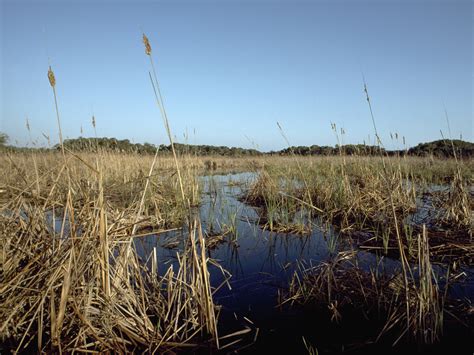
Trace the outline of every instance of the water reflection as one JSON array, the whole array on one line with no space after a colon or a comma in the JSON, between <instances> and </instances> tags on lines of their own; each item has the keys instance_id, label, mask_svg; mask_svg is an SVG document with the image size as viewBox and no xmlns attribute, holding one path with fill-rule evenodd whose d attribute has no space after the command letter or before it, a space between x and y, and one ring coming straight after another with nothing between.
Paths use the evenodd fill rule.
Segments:
<instances>
[{"instance_id":1,"label":"water reflection","mask_svg":"<svg viewBox=\"0 0 474 355\"><path fill-rule=\"evenodd\" d=\"M313 228L311 234L305 236L288 234L281 234L262 229L258 224L259 218L257 211L239 200L251 182L257 178L255 173L240 173L229 175L217 175L201 177L203 186L202 203L199 209L204 234L209 242L213 238L220 238L208 251L208 257L218 261L220 265L231 273L230 288L222 287L215 295L215 301L222 306L221 325L225 328L227 323L244 316L253 320L262 327L266 326L278 332L285 331L284 339L294 336L294 341L299 343L308 320L304 314L296 316L290 311L279 313L276 309L279 289L287 289L291 277L300 265L315 265L330 258L342 250L351 250L355 248L349 239L341 237L333 227L318 220L310 221ZM145 261L156 247L159 266L158 271L162 274L168 266L176 263L176 252L183 248L183 242L186 237L186 231L181 230L135 239L135 246ZM398 261L377 253L358 250L355 261L362 270L377 273L397 273L401 267ZM458 288L453 288L449 292L458 297L467 297L472 300L474 296L473 284ZM220 285L225 278L220 271L211 266L211 284ZM435 265L433 270L440 275L444 275L446 270L440 265ZM294 317L294 329L288 329L287 317ZM466 278L472 280L472 269L466 268ZM319 326L330 327L326 321ZM276 344L284 340L277 339Z\"/></svg>"}]
</instances>

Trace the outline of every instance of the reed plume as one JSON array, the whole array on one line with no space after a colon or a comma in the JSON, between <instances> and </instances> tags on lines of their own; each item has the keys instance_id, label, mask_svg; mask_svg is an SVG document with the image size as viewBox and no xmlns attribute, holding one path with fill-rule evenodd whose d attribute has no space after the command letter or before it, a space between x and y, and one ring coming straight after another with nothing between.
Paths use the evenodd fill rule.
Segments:
<instances>
[{"instance_id":1,"label":"reed plume","mask_svg":"<svg viewBox=\"0 0 474 355\"><path fill-rule=\"evenodd\" d=\"M55 88L56 82L55 76L53 71L52 70L51 66L49 66L48 73L48 77L50 84L52 88Z\"/></svg>"},{"instance_id":2,"label":"reed plume","mask_svg":"<svg viewBox=\"0 0 474 355\"><path fill-rule=\"evenodd\" d=\"M151 46L149 42L149 41L148 37L144 34L143 35L143 42L145 46L145 53L149 56L150 56L152 51Z\"/></svg>"}]
</instances>

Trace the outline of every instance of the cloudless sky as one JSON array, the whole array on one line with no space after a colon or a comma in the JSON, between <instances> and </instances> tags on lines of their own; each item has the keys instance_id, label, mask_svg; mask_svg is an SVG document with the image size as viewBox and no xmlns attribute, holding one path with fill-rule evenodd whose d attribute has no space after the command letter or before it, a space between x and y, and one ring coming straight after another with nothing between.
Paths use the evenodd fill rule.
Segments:
<instances>
[{"instance_id":1,"label":"cloudless sky","mask_svg":"<svg viewBox=\"0 0 474 355\"><path fill-rule=\"evenodd\" d=\"M168 143L160 114L155 102L149 77L150 63L144 52L141 36L143 30L150 39L161 89L173 133L179 142L247 147L257 147L262 150L282 149L286 146L275 122L279 121L292 145L335 145L336 138L331 128L331 121L344 129L344 143L360 143L374 139L372 123L363 90L362 72L366 79L379 133L388 148L401 148L403 143L390 140L391 131L405 137L408 145L441 138L440 129L448 137L445 107L448 114L452 137L473 141L473 5L471 1L457 0L365 1L361 0L333 1L199 1L84 1L0 0L1 42L0 131L7 133L12 144L25 145L31 144L24 122L28 116L33 141L40 145L47 145L42 133L51 137L51 143L57 143L58 135L52 92L47 77L48 57L56 76L59 106L64 136L71 138L81 136L95 136L90 117L94 114L97 122L97 135L157 144Z\"/></svg>"}]
</instances>

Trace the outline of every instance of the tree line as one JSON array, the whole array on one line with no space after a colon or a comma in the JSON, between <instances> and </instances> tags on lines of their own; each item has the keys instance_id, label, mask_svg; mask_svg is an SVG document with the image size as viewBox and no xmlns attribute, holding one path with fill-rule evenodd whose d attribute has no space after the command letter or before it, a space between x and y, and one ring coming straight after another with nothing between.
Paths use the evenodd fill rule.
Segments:
<instances>
[{"instance_id":1,"label":"tree line","mask_svg":"<svg viewBox=\"0 0 474 355\"><path fill-rule=\"evenodd\" d=\"M460 140L447 140L443 139L419 144L406 150L387 150L382 147L362 144L353 144L330 146L320 146L316 145L306 146L293 146L278 151L262 152L255 149L248 149L235 147L204 145L195 145L175 143L175 150L180 154L187 154L201 156L215 155L228 156L288 155L311 156L354 155L365 156L388 155L432 156L446 158L457 156L459 158L474 158L474 143ZM154 154L158 148L159 154L171 154L171 146L162 144L158 146L150 143L133 143L126 139L106 138L90 138L80 137L73 139L67 139L63 142L66 149L76 152L91 152L102 151L122 153ZM0 147L12 150L25 150L37 148L22 148L7 146L8 136L0 131ZM59 150L60 146L56 145L51 149ZM44 150L50 150L45 148L38 148Z\"/></svg>"},{"instance_id":2,"label":"tree line","mask_svg":"<svg viewBox=\"0 0 474 355\"><path fill-rule=\"evenodd\" d=\"M460 140L448 140L444 139L425 143L421 143L414 147L402 150L387 150L382 147L360 144L336 145L335 147L327 146L319 146L315 145L309 146L295 146L274 152L270 152L270 154L286 155L293 154L306 156L311 155L355 155L370 156L377 155L400 156L408 155L409 156L422 156L420 157L432 156L444 158L454 157L455 154L458 158L470 158L474 157L474 143Z\"/></svg>"},{"instance_id":3,"label":"tree line","mask_svg":"<svg viewBox=\"0 0 474 355\"><path fill-rule=\"evenodd\" d=\"M80 137L76 139L66 139L63 143L65 148L74 151L94 151L98 149L113 152L147 154L155 154L156 150L160 153L164 154L171 153L171 145L165 145L163 144L158 146L150 143L133 143L126 139L121 140L114 138L86 138ZM261 155L262 153L254 149L247 149L235 147L203 145L194 145L174 143L174 147L177 153L202 156L211 155L236 156L252 156ZM54 147L60 149L59 144Z\"/></svg>"}]
</instances>

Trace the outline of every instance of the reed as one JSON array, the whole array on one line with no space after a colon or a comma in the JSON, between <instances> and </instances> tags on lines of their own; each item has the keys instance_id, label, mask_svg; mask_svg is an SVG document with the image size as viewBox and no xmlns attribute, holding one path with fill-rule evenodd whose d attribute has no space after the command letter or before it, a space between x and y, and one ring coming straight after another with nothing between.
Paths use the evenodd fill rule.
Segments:
<instances>
[{"instance_id":1,"label":"reed","mask_svg":"<svg viewBox=\"0 0 474 355\"><path fill-rule=\"evenodd\" d=\"M53 93L59 140L59 151L39 154L6 151L0 157L0 204L0 321L0 338L12 351L65 352L173 352L180 348L210 345L212 350L231 346L236 340L223 346L222 341L247 332L243 331L221 337L218 333L219 308L213 300L216 290L228 282L229 274L208 256L208 249L215 247L229 234L232 252L238 252L238 211L224 206L227 215L209 210L208 230L204 233L197 212L203 188L197 177L205 171L254 171L259 176L248 188L242 200L258 209L261 227L278 233L311 234L316 215L323 224L337 230L326 239L331 258L316 266L301 264L290 285L285 304L320 302L325 305L334 321L340 321L344 306L362 307L384 315L387 321L378 337L397 330L394 343L405 337L424 343L433 343L439 340L445 326L446 286L440 287L432 263L435 256L448 257L453 266L472 259L473 199L471 191L474 162L457 158L453 160L346 155L336 125L332 126L341 148L339 157L300 157L290 147L291 157L262 156L249 158L199 157L177 152L158 81L149 39L143 34L145 53L150 59L150 81L171 147L171 155L161 155L158 148L153 156L108 152L97 145L87 153L72 152L64 146L54 71L49 65L48 78ZM399 259L402 270L391 276L360 269L355 250L336 253L343 238L353 241L357 247L372 251L381 249ZM144 235L158 235L171 229L181 230L181 234L172 243L177 249L176 262L162 271L155 247L149 256L139 255L134 242ZM413 221L422 200L429 200L435 213L421 223ZM210 265L224 273L224 283L215 287L210 283ZM382 147L365 79L364 88L378 146ZM211 203L215 208L219 194L211 191ZM440 191L430 190L434 183L444 184ZM303 339L309 353L318 352ZM290 145L282 127L277 124L284 139ZM214 218L220 229L213 234ZM96 118L92 115L92 126L96 132Z\"/></svg>"},{"instance_id":2,"label":"reed","mask_svg":"<svg viewBox=\"0 0 474 355\"><path fill-rule=\"evenodd\" d=\"M0 318L2 322L0 333L3 342L8 344L17 351L36 348L38 352L48 351L129 351L135 349L166 349L192 345L198 339L212 338L217 343L217 311L212 302L213 289L209 282L207 266L206 248L197 221L189 235L190 244L178 256L178 265L169 267L163 275L157 275L155 270L143 263L133 248L126 261L115 258L117 254L131 238L131 225L127 223L123 213L118 215L105 206L100 211L88 207L99 202L90 200L84 207L76 212L75 227L64 228L62 234L54 231L45 219L44 210L33 204L21 199L9 215L2 213L0 220L2 243L2 269ZM128 271L126 278L118 271L123 261ZM106 230L108 242L104 244L101 236ZM129 219L133 219L133 210L129 210ZM104 285L104 274L109 283ZM105 266L106 259L110 264Z\"/></svg>"},{"instance_id":3,"label":"reed","mask_svg":"<svg viewBox=\"0 0 474 355\"><path fill-rule=\"evenodd\" d=\"M9 171L1 174L2 192L0 199L1 277L0 284L0 337L3 345L15 351L59 352L160 351L192 346L206 342L218 348L217 318L218 310L213 301L214 288L210 284L208 265L220 266L208 257L200 223L192 214L191 204L197 205L199 196L194 167L182 171L173 147L173 163L178 175L178 185L168 169L155 174L158 150L151 162L132 156L115 156L96 147L95 154L81 155L67 150L63 143L54 72L49 66L48 79L53 91L62 160L58 160L55 154L46 155L38 165L35 155L7 155ZM157 273L156 251L150 267L133 246L138 231L149 227L155 235L168 225L186 226L187 236L182 250L177 253L177 263L162 274ZM160 93L159 102L172 147L173 141ZM35 168L35 176L29 175L31 159ZM146 52L150 56L151 48L146 40ZM92 122L95 130L96 121L93 115ZM65 183L62 172L68 176Z\"/></svg>"},{"instance_id":4,"label":"reed","mask_svg":"<svg viewBox=\"0 0 474 355\"><path fill-rule=\"evenodd\" d=\"M418 236L418 263L407 265L409 272L401 270L392 274L380 273L375 269L368 271L358 267L357 252L353 251L344 251L330 257L327 261L314 266L310 264L300 264L299 270L295 272L286 295L281 304L313 304L318 303L327 306L332 320L337 321L341 316L341 310L350 307L361 310L366 316L376 319L381 316L385 318L385 324L380 330L379 335L372 334L373 339L377 341L391 332L394 346L403 338L408 341L414 340L422 344L431 344L439 341L445 326L445 319L444 308L449 304L457 304L455 299L447 299L445 289L450 286L446 282L443 289L439 287L437 276L430 261L430 253L427 233L425 228L423 233ZM459 309L454 318L459 322L459 317L463 317L464 307ZM404 276L408 275L409 279L405 283ZM450 280L447 274L445 280Z\"/></svg>"},{"instance_id":5,"label":"reed","mask_svg":"<svg viewBox=\"0 0 474 355\"><path fill-rule=\"evenodd\" d=\"M414 232L421 232L421 224L424 223L431 234L430 246L436 248L442 245L446 245L447 239L441 237L441 232L449 236L448 241L453 253L462 257L464 251L469 250L464 259L469 260L472 250L471 239L473 218L472 211L473 196L469 194L469 178L459 171L474 172L471 162L438 161L435 165L422 167L425 171L422 176L419 166L421 161L417 159L393 157L381 159L376 157L351 156L311 159L307 157L300 173L295 162L277 163L278 159L272 164L270 160L260 172L256 181L248 190L245 201L260 208L263 220L290 225L294 219L301 215L301 211L310 210L324 221L334 225L344 236L355 239L357 243L365 247L384 248L387 253L394 248L399 250L399 239L403 251L411 258L417 258L416 238L412 238ZM445 190L431 191L432 177L438 173L441 165L444 170L443 174L454 176L450 185ZM426 208L435 209L420 221L413 217L425 212ZM306 202L308 191L312 197L312 205ZM433 206L427 205L427 199L433 202ZM303 172L306 183L300 177ZM310 219L306 219L306 223L310 224Z\"/></svg>"}]
</instances>

